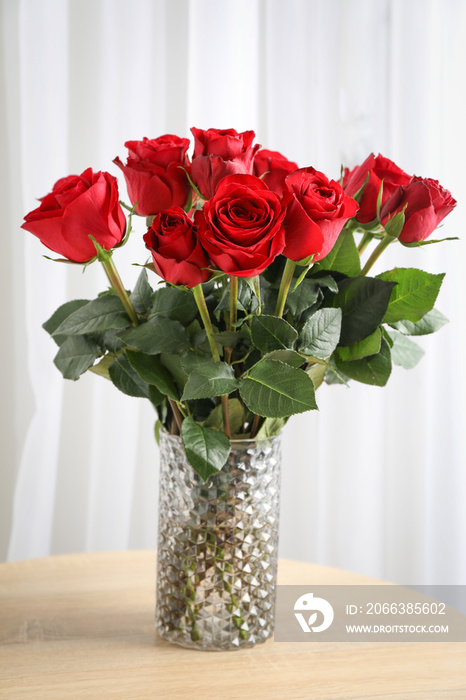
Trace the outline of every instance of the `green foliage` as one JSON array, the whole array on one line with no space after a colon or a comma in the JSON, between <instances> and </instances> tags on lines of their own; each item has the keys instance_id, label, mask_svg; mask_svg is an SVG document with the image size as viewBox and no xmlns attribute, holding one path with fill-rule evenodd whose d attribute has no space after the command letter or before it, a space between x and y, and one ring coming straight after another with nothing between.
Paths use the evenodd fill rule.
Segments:
<instances>
[{"instance_id":1,"label":"green foliage","mask_svg":"<svg viewBox=\"0 0 466 700\"><path fill-rule=\"evenodd\" d=\"M256 347L264 354L275 350L289 349L293 348L295 342L298 337L297 331L285 320L275 316L261 315L252 317L251 326L251 335L252 341Z\"/></svg>"},{"instance_id":2,"label":"green foliage","mask_svg":"<svg viewBox=\"0 0 466 700\"><path fill-rule=\"evenodd\" d=\"M298 350L305 355L312 356L322 359L325 359L331 355L339 342L342 322L342 310L339 308L324 308L318 310L307 319L299 335Z\"/></svg>"},{"instance_id":3,"label":"green foliage","mask_svg":"<svg viewBox=\"0 0 466 700\"><path fill-rule=\"evenodd\" d=\"M238 380L235 378L232 366L222 361L217 362L210 358L197 358L197 366L191 366L182 397L182 401L213 397L219 396L230 393L236 390L238 386Z\"/></svg>"},{"instance_id":4,"label":"green foliage","mask_svg":"<svg viewBox=\"0 0 466 700\"><path fill-rule=\"evenodd\" d=\"M414 323L418 322L433 308L445 274L431 274L421 270L412 268L396 268L377 276L377 280L382 280L395 285L392 290L388 306L383 321L390 324L400 321L410 321Z\"/></svg>"},{"instance_id":5,"label":"green foliage","mask_svg":"<svg viewBox=\"0 0 466 700\"><path fill-rule=\"evenodd\" d=\"M80 335L116 329L124 329L131 325L131 321L125 311L122 303L118 296L111 294L100 296L84 305L80 305L77 309L65 317L63 321L56 327L52 334L53 336Z\"/></svg>"},{"instance_id":6,"label":"green foliage","mask_svg":"<svg viewBox=\"0 0 466 700\"><path fill-rule=\"evenodd\" d=\"M249 370L246 377L242 379L240 387L241 396L247 406L252 412L265 417L275 418L286 417L309 410L316 409L314 386L312 381L304 371L276 360L262 359Z\"/></svg>"},{"instance_id":7,"label":"green foliage","mask_svg":"<svg viewBox=\"0 0 466 700\"><path fill-rule=\"evenodd\" d=\"M314 270L333 270L353 278L361 273L360 259L353 235L351 232L343 230L329 254L314 266Z\"/></svg>"},{"instance_id":8,"label":"green foliage","mask_svg":"<svg viewBox=\"0 0 466 700\"><path fill-rule=\"evenodd\" d=\"M67 334L61 335L54 334L59 327L69 316L82 307L88 304L90 300L82 300L78 299L67 302L58 308L50 318L42 326L53 338L55 342L60 346L67 337Z\"/></svg>"},{"instance_id":9,"label":"green foliage","mask_svg":"<svg viewBox=\"0 0 466 700\"><path fill-rule=\"evenodd\" d=\"M427 335L440 329L448 320L433 308L444 276L415 269L396 268L372 278L365 275L386 246L399 236L405 219L402 211L381 227L379 217L365 226L349 220L327 257L314 264L311 256L297 265L279 255L259 278L238 279L237 310L231 315L229 278L226 273L214 273L209 281L192 289L170 284L153 289L150 280L152 264L144 266L129 297L116 274L111 287L93 300L73 300L62 305L43 326L59 347L54 362L65 378L76 380L87 369L111 381L123 394L148 399L157 410L157 436L161 426L175 434L178 426L189 461L202 479L206 479L225 466L231 445L225 431L234 439L255 437L259 440L280 433L290 415L317 409L315 390L323 383L347 383L352 380L375 386L385 386L390 376L393 364L409 369L417 364L425 352L407 336ZM379 241L362 270L353 231L365 231L360 250L374 240ZM97 249L108 264L113 253Z\"/></svg>"},{"instance_id":10,"label":"green foliage","mask_svg":"<svg viewBox=\"0 0 466 700\"><path fill-rule=\"evenodd\" d=\"M342 280L339 285L339 291L333 300L333 307L342 309L342 321L340 341L340 345L344 346L356 344L375 331L382 321L386 312L396 281L370 278L366 277L357 277Z\"/></svg>"},{"instance_id":11,"label":"green foliage","mask_svg":"<svg viewBox=\"0 0 466 700\"><path fill-rule=\"evenodd\" d=\"M148 398L149 394L149 389L147 383L143 381L130 364L129 361L125 355L122 355L114 360L108 369L109 376L114 385L121 391L127 395L135 397Z\"/></svg>"},{"instance_id":12,"label":"green foliage","mask_svg":"<svg viewBox=\"0 0 466 700\"><path fill-rule=\"evenodd\" d=\"M130 295L130 300L134 308L138 313L148 315L151 310L153 302L154 292L149 283L146 269L142 269L133 291Z\"/></svg>"},{"instance_id":13,"label":"green foliage","mask_svg":"<svg viewBox=\"0 0 466 700\"><path fill-rule=\"evenodd\" d=\"M365 384L380 386L385 386L389 378L391 371L391 359L390 348L386 340L382 338L380 349L378 353L358 360L344 361L340 360L338 355L335 356L336 367L347 377Z\"/></svg>"},{"instance_id":14,"label":"green foliage","mask_svg":"<svg viewBox=\"0 0 466 700\"><path fill-rule=\"evenodd\" d=\"M415 367L423 356L425 354L423 349L417 344L401 333L396 331L386 330L392 343L391 348L391 358L394 364L401 366L406 369L410 369Z\"/></svg>"},{"instance_id":15,"label":"green foliage","mask_svg":"<svg viewBox=\"0 0 466 700\"><path fill-rule=\"evenodd\" d=\"M299 316L302 312L311 307L320 299L322 295L319 286L316 281L310 278L305 278L295 290L289 293L286 302L285 309L290 312L294 316Z\"/></svg>"},{"instance_id":16,"label":"green foliage","mask_svg":"<svg viewBox=\"0 0 466 700\"><path fill-rule=\"evenodd\" d=\"M413 336L426 335L435 332L448 323L448 319L436 309L433 309L426 313L419 321L414 323L410 321L400 321L390 324L395 329L406 335L415 335Z\"/></svg>"},{"instance_id":17,"label":"green foliage","mask_svg":"<svg viewBox=\"0 0 466 700\"><path fill-rule=\"evenodd\" d=\"M282 429L287 422L287 418L266 418L256 436L259 441L262 438L268 438L279 434Z\"/></svg>"},{"instance_id":18,"label":"green foliage","mask_svg":"<svg viewBox=\"0 0 466 700\"><path fill-rule=\"evenodd\" d=\"M205 480L210 476L221 469L227 461L230 450L230 442L224 434L214 429L205 427L196 422L193 418L188 417L182 422L181 432L181 436L188 459L196 472Z\"/></svg>"},{"instance_id":19,"label":"green foliage","mask_svg":"<svg viewBox=\"0 0 466 700\"><path fill-rule=\"evenodd\" d=\"M178 353L186 351L189 347L190 343L186 328L178 321L161 315L151 316L147 322L124 332L121 337L127 346L134 349L150 355L156 355L160 353Z\"/></svg>"},{"instance_id":20,"label":"green foliage","mask_svg":"<svg viewBox=\"0 0 466 700\"><path fill-rule=\"evenodd\" d=\"M381 345L382 335L380 328L377 328L374 332L359 342L349 346L343 347L339 347L337 350L337 355L341 361L349 361L361 359L368 356L373 355L378 353Z\"/></svg>"},{"instance_id":21,"label":"green foliage","mask_svg":"<svg viewBox=\"0 0 466 700\"><path fill-rule=\"evenodd\" d=\"M87 370L102 353L98 344L90 338L82 335L70 336L63 341L57 354L54 359L54 363L60 371L65 379L76 380Z\"/></svg>"},{"instance_id":22,"label":"green foliage","mask_svg":"<svg viewBox=\"0 0 466 700\"><path fill-rule=\"evenodd\" d=\"M157 356L145 354L137 351L127 350L126 355L131 366L143 381L150 385L155 386L162 395L166 395L176 401L180 399L173 379L169 371L162 364L160 360Z\"/></svg>"},{"instance_id":23,"label":"green foliage","mask_svg":"<svg viewBox=\"0 0 466 700\"><path fill-rule=\"evenodd\" d=\"M263 359L277 360L290 365L297 368L304 364L306 361L306 359L296 351L289 349L283 349L281 350L275 350L268 353L264 355Z\"/></svg>"},{"instance_id":24,"label":"green foliage","mask_svg":"<svg viewBox=\"0 0 466 700\"><path fill-rule=\"evenodd\" d=\"M157 316L161 315L177 321L186 327L197 316L197 307L191 292L184 289L173 287L165 287L154 292L150 314L153 316Z\"/></svg>"},{"instance_id":25,"label":"green foliage","mask_svg":"<svg viewBox=\"0 0 466 700\"><path fill-rule=\"evenodd\" d=\"M231 431L232 435L240 434L242 430L245 420L245 412L243 404L236 398L228 399L228 407ZM222 405L218 404L212 411L205 422L205 427L211 427L220 431L224 431L223 414Z\"/></svg>"}]
</instances>

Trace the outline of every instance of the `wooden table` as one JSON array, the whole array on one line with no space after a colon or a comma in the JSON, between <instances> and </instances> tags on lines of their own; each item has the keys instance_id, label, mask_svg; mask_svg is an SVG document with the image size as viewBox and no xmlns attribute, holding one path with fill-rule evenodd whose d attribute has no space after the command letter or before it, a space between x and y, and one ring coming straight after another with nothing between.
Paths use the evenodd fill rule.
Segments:
<instances>
[{"instance_id":1,"label":"wooden table","mask_svg":"<svg viewBox=\"0 0 466 700\"><path fill-rule=\"evenodd\" d=\"M140 700L159 698L163 700L310 700L314 699L343 700L466 700L466 644L442 643L365 644L275 643L271 640L252 649L218 653L194 651L171 645L157 637L154 627L155 556L151 551L79 554L0 564L0 699L5 700L69 700L113 698ZM371 583L371 579L326 567L282 560L279 569L279 582L283 584L332 584Z\"/></svg>"}]
</instances>

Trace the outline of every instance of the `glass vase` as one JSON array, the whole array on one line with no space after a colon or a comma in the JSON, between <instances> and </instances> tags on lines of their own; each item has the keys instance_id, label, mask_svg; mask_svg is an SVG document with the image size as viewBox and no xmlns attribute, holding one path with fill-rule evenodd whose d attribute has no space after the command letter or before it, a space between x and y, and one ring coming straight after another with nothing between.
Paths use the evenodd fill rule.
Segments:
<instances>
[{"instance_id":1,"label":"glass vase","mask_svg":"<svg viewBox=\"0 0 466 700\"><path fill-rule=\"evenodd\" d=\"M280 458L281 436L255 440L233 441L229 459L222 469L204 482L187 461L181 438L162 431L160 442L160 477L156 624L159 634L170 642L191 648L207 650L227 650L253 646L266 640L273 633L278 540L280 483Z\"/></svg>"}]
</instances>

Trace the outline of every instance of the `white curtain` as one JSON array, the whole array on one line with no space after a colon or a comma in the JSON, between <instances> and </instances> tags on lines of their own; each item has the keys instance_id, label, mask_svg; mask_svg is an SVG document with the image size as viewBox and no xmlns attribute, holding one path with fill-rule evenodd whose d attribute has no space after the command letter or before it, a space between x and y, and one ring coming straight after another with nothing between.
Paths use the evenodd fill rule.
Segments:
<instances>
[{"instance_id":1,"label":"white curtain","mask_svg":"<svg viewBox=\"0 0 466 700\"><path fill-rule=\"evenodd\" d=\"M107 381L89 373L78 382L64 382L52 362L56 347L40 326L61 303L73 298L91 298L106 285L103 273L96 264L85 270L44 260L42 244L19 228L23 216L59 177L91 167L120 174L111 161L116 155L125 156L124 141L168 133L189 136L190 126L255 129L258 143L338 178L341 164L356 165L372 150L391 158L407 171L437 179L460 201L457 209L446 221L441 235L460 236L459 241L412 250L394 244L377 270L418 265L431 272L448 272L437 305L452 321L436 335L423 339L426 356L412 372L396 367L386 389L353 384L351 388L322 386L317 394L320 411L293 418L285 430L283 452L281 556L319 562L403 583L464 583L466 579L466 450L464 279L466 245L461 224L464 194L464 71L466 64L466 3L460 0L115 0L1 0L2 72L0 154L1 239L0 274L2 308L1 383L0 557L14 559L77 551L156 547L157 450L153 435L154 414L149 404L119 394ZM139 271L130 263L144 261L141 220L129 245L114 256L127 288L133 285Z\"/></svg>"}]
</instances>

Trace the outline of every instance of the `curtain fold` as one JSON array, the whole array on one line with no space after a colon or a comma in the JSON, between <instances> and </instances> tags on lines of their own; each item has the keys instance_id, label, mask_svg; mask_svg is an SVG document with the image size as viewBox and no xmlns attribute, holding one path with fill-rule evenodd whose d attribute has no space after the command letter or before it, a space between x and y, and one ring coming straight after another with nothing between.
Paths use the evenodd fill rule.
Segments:
<instances>
[{"instance_id":1,"label":"curtain fold","mask_svg":"<svg viewBox=\"0 0 466 700\"><path fill-rule=\"evenodd\" d=\"M109 382L89 373L78 382L64 382L53 364L54 344L40 326L59 305L72 298L92 298L107 285L97 263L87 269L50 262L38 240L19 229L22 217L59 177L91 167L121 174L111 160L125 155L124 141L172 133L190 137L190 126L255 129L257 142L305 166L310 164L338 179L342 162L351 167L379 150L409 172L438 179L460 202L436 237L463 235L460 228L465 155L462 120L466 22L466 4L460 0L287 0L134 0L130 5L123 0L1 0L2 112L0 194L4 216L0 281L4 310L4 364L1 368L2 392L0 503L0 557L15 559L72 551L156 547L157 449L153 436L154 412L148 403L119 394ZM403 583L463 583L466 576L466 514L463 503L466 490L466 450L462 434L466 420L466 379L460 349L466 344L461 280L466 247L464 239L414 250L392 245L380 270L418 265L431 272L448 272L437 305L452 321L436 335L420 340L427 353L415 370L395 369L386 389L353 384L351 388L322 386L318 392L319 411L291 418L284 435L280 555L340 567ZM138 219L130 242L114 256L126 287L131 288L146 257L141 239L145 223ZM121 199L128 201L123 179L119 178Z\"/></svg>"}]
</instances>

